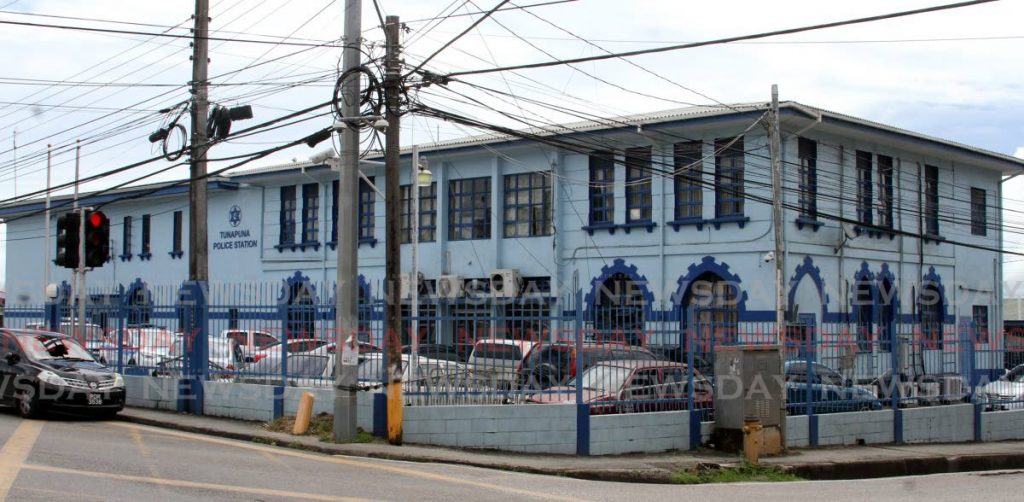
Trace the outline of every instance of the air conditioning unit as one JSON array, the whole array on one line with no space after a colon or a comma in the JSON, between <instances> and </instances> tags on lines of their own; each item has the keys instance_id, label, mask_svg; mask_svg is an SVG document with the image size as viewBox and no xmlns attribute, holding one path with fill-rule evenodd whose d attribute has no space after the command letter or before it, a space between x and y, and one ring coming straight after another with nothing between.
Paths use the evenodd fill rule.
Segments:
<instances>
[{"instance_id":1,"label":"air conditioning unit","mask_svg":"<svg viewBox=\"0 0 1024 502\"><path fill-rule=\"evenodd\" d=\"M412 272L404 272L400 274L399 294L400 300L407 300L411 299L412 293L414 287L418 288L423 280L423 273L417 273L417 280L414 281Z\"/></svg>"},{"instance_id":2,"label":"air conditioning unit","mask_svg":"<svg viewBox=\"0 0 1024 502\"><path fill-rule=\"evenodd\" d=\"M490 275L490 286L492 297L499 298L513 298L519 295L521 287L521 278L517 269L494 269Z\"/></svg>"},{"instance_id":3,"label":"air conditioning unit","mask_svg":"<svg viewBox=\"0 0 1024 502\"><path fill-rule=\"evenodd\" d=\"M461 298L464 294L464 280L462 276L458 275L441 275L437 282L437 294L439 298L454 299Z\"/></svg>"}]
</instances>

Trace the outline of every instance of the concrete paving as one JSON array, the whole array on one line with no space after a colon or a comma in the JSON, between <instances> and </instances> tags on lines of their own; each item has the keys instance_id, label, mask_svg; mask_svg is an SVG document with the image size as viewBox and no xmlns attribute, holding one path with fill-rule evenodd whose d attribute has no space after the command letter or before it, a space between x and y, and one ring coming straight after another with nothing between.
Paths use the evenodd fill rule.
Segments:
<instances>
[{"instance_id":1,"label":"concrete paving","mask_svg":"<svg viewBox=\"0 0 1024 502\"><path fill-rule=\"evenodd\" d=\"M121 419L130 422L247 441L254 441L331 454L426 463L452 464L594 480L668 483L675 472L697 469L701 464L726 466L738 464L739 458L735 455L706 450L657 454L584 457L560 455L519 454L499 451L468 450L418 445L393 446L381 441L370 443L337 444L322 442L316 438L269 431L260 423L130 408L120 414ZM809 479L856 479L957 472L1024 468L1024 441L914 445L886 445L789 450L784 455L762 459L764 463L778 466Z\"/></svg>"}]
</instances>

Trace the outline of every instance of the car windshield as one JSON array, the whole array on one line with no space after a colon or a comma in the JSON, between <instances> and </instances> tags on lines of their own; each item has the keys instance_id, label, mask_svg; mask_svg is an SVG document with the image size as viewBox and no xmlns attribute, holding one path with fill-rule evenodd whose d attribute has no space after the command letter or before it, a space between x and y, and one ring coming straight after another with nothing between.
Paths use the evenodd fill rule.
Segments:
<instances>
[{"instance_id":1,"label":"car windshield","mask_svg":"<svg viewBox=\"0 0 1024 502\"><path fill-rule=\"evenodd\" d=\"M507 344L487 343L481 343L476 346L474 353L475 357L480 358L510 360L518 360L522 359L522 352L519 346Z\"/></svg>"},{"instance_id":2,"label":"car windshield","mask_svg":"<svg viewBox=\"0 0 1024 502\"><path fill-rule=\"evenodd\" d=\"M90 353L74 340L67 337L47 334L19 335L20 344L31 359L36 360L65 359L72 360L95 361Z\"/></svg>"},{"instance_id":3,"label":"car windshield","mask_svg":"<svg viewBox=\"0 0 1024 502\"><path fill-rule=\"evenodd\" d=\"M1020 365L1007 372L1002 378L1003 380L1011 382L1016 382L1022 380L1022 376L1024 376L1024 365Z\"/></svg>"},{"instance_id":4,"label":"car windshield","mask_svg":"<svg viewBox=\"0 0 1024 502\"><path fill-rule=\"evenodd\" d=\"M599 391L605 393L615 393L622 387L632 370L624 367L597 365L586 370L579 379L584 389ZM576 384L576 379L575 378L569 382L570 387Z\"/></svg>"}]
</instances>

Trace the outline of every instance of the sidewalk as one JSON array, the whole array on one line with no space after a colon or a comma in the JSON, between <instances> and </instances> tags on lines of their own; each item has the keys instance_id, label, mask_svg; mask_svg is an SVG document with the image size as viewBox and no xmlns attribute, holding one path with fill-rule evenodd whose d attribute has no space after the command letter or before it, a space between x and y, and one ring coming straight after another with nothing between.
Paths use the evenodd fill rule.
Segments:
<instances>
[{"instance_id":1,"label":"sidewalk","mask_svg":"<svg viewBox=\"0 0 1024 502\"><path fill-rule=\"evenodd\" d=\"M312 436L296 436L266 430L261 423L190 415L127 407L119 416L121 420L135 423L247 441L256 441L329 454L418 462L445 463L593 480L659 483L669 483L674 473L684 470L695 470L701 465L731 466L740 462L737 456L709 450L690 452L671 452L662 454L585 457L509 453L500 451L466 450L420 445L393 446L382 442L341 444L325 443ZM776 466L808 479L852 479L1017 468L1024 468L1024 442L979 443L837 447L791 450L785 455L762 459L762 463Z\"/></svg>"}]
</instances>

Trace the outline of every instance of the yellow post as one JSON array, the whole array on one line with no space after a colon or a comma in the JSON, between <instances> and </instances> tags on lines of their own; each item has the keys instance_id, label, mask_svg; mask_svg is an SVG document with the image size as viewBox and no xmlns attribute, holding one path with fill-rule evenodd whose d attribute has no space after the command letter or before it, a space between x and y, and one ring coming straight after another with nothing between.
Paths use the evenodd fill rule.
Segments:
<instances>
[{"instance_id":1,"label":"yellow post","mask_svg":"<svg viewBox=\"0 0 1024 502\"><path fill-rule=\"evenodd\" d=\"M304 434L308 431L314 402L314 395L309 392L304 392L301 396L293 428L292 434L296 435L300 435Z\"/></svg>"},{"instance_id":2,"label":"yellow post","mask_svg":"<svg viewBox=\"0 0 1024 502\"><path fill-rule=\"evenodd\" d=\"M763 442L763 427L758 419L749 419L744 422L743 430L744 438L744 444L743 448L745 458L748 463L756 465L759 461L759 456Z\"/></svg>"}]
</instances>

